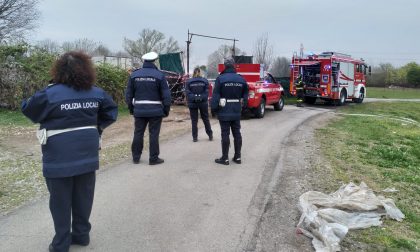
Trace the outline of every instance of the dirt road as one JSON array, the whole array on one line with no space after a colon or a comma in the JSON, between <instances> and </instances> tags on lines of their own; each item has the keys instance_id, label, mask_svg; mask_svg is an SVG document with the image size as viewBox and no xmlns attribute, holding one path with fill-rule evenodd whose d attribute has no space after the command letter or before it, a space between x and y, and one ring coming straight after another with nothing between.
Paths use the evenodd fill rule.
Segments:
<instances>
[{"instance_id":1,"label":"dirt road","mask_svg":"<svg viewBox=\"0 0 420 252\"><path fill-rule=\"evenodd\" d=\"M208 141L203 130L199 132L199 142L193 143L189 132L165 142L161 145L161 157L165 159L165 164L158 166L147 166L147 153L143 154L140 165L135 165L128 160L113 166L98 174L94 206L91 220L92 224L91 243L87 248L73 246L70 251L311 251L310 240L294 233L299 214L296 209L298 196L308 188L305 174L308 170L309 161L304 158L305 148L313 149L312 139L313 126L319 125L318 116L327 109L313 107L309 109L286 106L282 112L268 111L264 120L252 119L242 121L243 141L243 165L232 164L228 166L216 165L213 160L221 154L219 124L213 124L216 138L213 142ZM48 199L43 199L0 218L0 251L45 251L53 234L51 218L48 209ZM131 140L131 133L118 132L120 127L109 133L108 145L115 141L124 141L123 136ZM118 139L110 140L112 135L118 135ZM295 159L301 154L302 159Z\"/></svg>"}]
</instances>

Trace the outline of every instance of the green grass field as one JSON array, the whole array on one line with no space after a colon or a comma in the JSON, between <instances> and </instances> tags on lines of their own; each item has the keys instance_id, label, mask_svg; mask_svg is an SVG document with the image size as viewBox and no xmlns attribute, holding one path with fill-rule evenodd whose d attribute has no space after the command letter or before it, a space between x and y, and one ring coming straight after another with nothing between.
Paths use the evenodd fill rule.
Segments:
<instances>
[{"instance_id":1,"label":"green grass field","mask_svg":"<svg viewBox=\"0 0 420 252\"><path fill-rule=\"evenodd\" d=\"M420 89L404 88L387 88L371 87L367 87L367 97L370 98L385 98L392 99L390 98L399 99L420 99Z\"/></svg>"},{"instance_id":2,"label":"green grass field","mask_svg":"<svg viewBox=\"0 0 420 252\"><path fill-rule=\"evenodd\" d=\"M328 191L335 191L339 185L352 181L358 183L363 181L377 193L392 198L407 218L402 222L386 219L382 227L374 227L362 230L350 231L347 239L360 241L369 245L369 251L384 251L388 249L416 251L420 248L420 103L410 102L399 102L397 103L372 103L353 106L347 106L340 108L340 112L350 114L360 114L377 115L381 117L368 117L352 115L344 115L335 120L326 127L317 131L317 138L321 144L321 151L326 160L328 165L316 168L321 172L325 173L319 184L322 189ZM382 189L393 187L397 189L397 193L381 193Z\"/></svg>"}]
</instances>

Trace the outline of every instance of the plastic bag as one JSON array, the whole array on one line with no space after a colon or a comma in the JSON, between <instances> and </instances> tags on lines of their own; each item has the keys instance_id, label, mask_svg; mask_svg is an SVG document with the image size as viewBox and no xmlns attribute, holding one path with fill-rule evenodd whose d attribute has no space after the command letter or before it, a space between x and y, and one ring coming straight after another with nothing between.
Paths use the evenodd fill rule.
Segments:
<instances>
[{"instance_id":1,"label":"plastic bag","mask_svg":"<svg viewBox=\"0 0 420 252\"><path fill-rule=\"evenodd\" d=\"M299 199L299 209L303 213L297 226L306 236L313 238L312 243L317 252L321 252L340 251L340 242L350 229L356 229L367 228L373 226L380 226L382 223L380 219L385 215L401 222L405 215L396 207L392 199L388 199L382 196L376 196L370 188L363 182L358 186L353 183L341 186L336 192L329 195L320 192L312 191L307 192L301 195Z\"/></svg>"}]
</instances>

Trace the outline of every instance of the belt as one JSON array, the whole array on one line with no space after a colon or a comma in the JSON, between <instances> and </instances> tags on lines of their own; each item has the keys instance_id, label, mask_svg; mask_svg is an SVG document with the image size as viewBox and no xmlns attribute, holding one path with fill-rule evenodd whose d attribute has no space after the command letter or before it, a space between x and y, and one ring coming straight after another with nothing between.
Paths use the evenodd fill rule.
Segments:
<instances>
[{"instance_id":1,"label":"belt","mask_svg":"<svg viewBox=\"0 0 420 252\"><path fill-rule=\"evenodd\" d=\"M240 100L238 99L228 99L225 101L231 103L234 102L240 102Z\"/></svg>"},{"instance_id":2,"label":"belt","mask_svg":"<svg viewBox=\"0 0 420 252\"><path fill-rule=\"evenodd\" d=\"M138 100L140 101L133 100L133 104L162 104L162 102L160 101L142 100Z\"/></svg>"},{"instance_id":3,"label":"belt","mask_svg":"<svg viewBox=\"0 0 420 252\"><path fill-rule=\"evenodd\" d=\"M59 134L72 131L87 129L97 129L97 127L95 126L84 126L82 127L78 127L63 129L55 130L51 130L41 129L37 131L37 137L41 145L45 145L47 141L48 137L50 137Z\"/></svg>"}]
</instances>

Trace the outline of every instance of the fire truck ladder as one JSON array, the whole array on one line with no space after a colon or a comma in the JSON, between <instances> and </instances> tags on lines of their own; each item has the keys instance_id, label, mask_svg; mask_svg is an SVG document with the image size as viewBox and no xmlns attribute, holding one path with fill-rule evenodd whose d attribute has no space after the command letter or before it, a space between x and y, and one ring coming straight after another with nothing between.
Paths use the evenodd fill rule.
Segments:
<instances>
[{"instance_id":1,"label":"fire truck ladder","mask_svg":"<svg viewBox=\"0 0 420 252\"><path fill-rule=\"evenodd\" d=\"M297 78L298 77L300 72L299 71L299 66L295 66L300 62L300 59L297 54L298 53L294 52L293 59L292 65L293 64L292 78L293 84Z\"/></svg>"}]
</instances>

